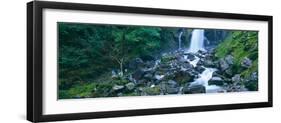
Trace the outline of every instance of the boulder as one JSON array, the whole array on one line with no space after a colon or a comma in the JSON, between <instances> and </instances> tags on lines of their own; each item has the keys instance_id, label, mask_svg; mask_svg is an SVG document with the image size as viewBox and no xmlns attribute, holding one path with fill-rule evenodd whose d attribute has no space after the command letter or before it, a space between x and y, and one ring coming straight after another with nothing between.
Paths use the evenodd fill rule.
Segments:
<instances>
[{"instance_id":1,"label":"boulder","mask_svg":"<svg viewBox=\"0 0 281 123\"><path fill-rule=\"evenodd\" d=\"M201 66L196 66L195 69L197 71L200 73L201 73L206 70L205 69L205 68Z\"/></svg>"},{"instance_id":2,"label":"boulder","mask_svg":"<svg viewBox=\"0 0 281 123\"><path fill-rule=\"evenodd\" d=\"M208 59L206 59L203 61L203 65L206 67L214 67L215 65L213 61Z\"/></svg>"},{"instance_id":3,"label":"boulder","mask_svg":"<svg viewBox=\"0 0 281 123\"><path fill-rule=\"evenodd\" d=\"M233 83L237 83L241 82L241 79L240 74L237 74L235 75L231 78Z\"/></svg>"},{"instance_id":4,"label":"boulder","mask_svg":"<svg viewBox=\"0 0 281 123\"><path fill-rule=\"evenodd\" d=\"M171 88L173 87L167 87L166 90L167 94L177 94L179 91L179 87Z\"/></svg>"},{"instance_id":5,"label":"boulder","mask_svg":"<svg viewBox=\"0 0 281 123\"><path fill-rule=\"evenodd\" d=\"M167 84L171 87L177 87L178 85L176 81L172 80L168 80Z\"/></svg>"},{"instance_id":6,"label":"boulder","mask_svg":"<svg viewBox=\"0 0 281 123\"><path fill-rule=\"evenodd\" d=\"M174 80L180 83L183 83L192 82L194 78L194 76L193 76L187 71L179 71L174 74L175 76Z\"/></svg>"},{"instance_id":7,"label":"boulder","mask_svg":"<svg viewBox=\"0 0 281 123\"><path fill-rule=\"evenodd\" d=\"M180 89L177 83L177 82L174 81L174 80L171 80L163 82L161 84L161 91L162 89L164 93L167 94L177 94L178 93Z\"/></svg>"},{"instance_id":8,"label":"boulder","mask_svg":"<svg viewBox=\"0 0 281 123\"><path fill-rule=\"evenodd\" d=\"M229 77L233 76L233 72L231 68L229 68L225 70L225 75Z\"/></svg>"},{"instance_id":9,"label":"boulder","mask_svg":"<svg viewBox=\"0 0 281 123\"><path fill-rule=\"evenodd\" d=\"M206 50L199 50L198 53L201 54L205 55L207 52Z\"/></svg>"},{"instance_id":10,"label":"boulder","mask_svg":"<svg viewBox=\"0 0 281 123\"><path fill-rule=\"evenodd\" d=\"M124 86L122 85L114 85L112 88L113 91L120 91L124 89Z\"/></svg>"},{"instance_id":11,"label":"boulder","mask_svg":"<svg viewBox=\"0 0 281 123\"><path fill-rule=\"evenodd\" d=\"M251 72L250 79L252 81L258 81L258 73L257 72L253 72L252 74Z\"/></svg>"},{"instance_id":12,"label":"boulder","mask_svg":"<svg viewBox=\"0 0 281 123\"><path fill-rule=\"evenodd\" d=\"M135 88L135 84L133 82L129 82L131 83L128 83L125 85L127 89L131 91L132 90Z\"/></svg>"},{"instance_id":13,"label":"boulder","mask_svg":"<svg viewBox=\"0 0 281 123\"><path fill-rule=\"evenodd\" d=\"M234 57L231 55L227 55L225 58L225 60L229 65L233 65L234 63Z\"/></svg>"},{"instance_id":14,"label":"boulder","mask_svg":"<svg viewBox=\"0 0 281 123\"><path fill-rule=\"evenodd\" d=\"M153 79L153 75L150 73L148 73L144 75L144 78L149 80Z\"/></svg>"},{"instance_id":15,"label":"boulder","mask_svg":"<svg viewBox=\"0 0 281 123\"><path fill-rule=\"evenodd\" d=\"M178 65L182 67L181 68L188 70L193 69L193 65L192 65L188 62L183 62L185 63L181 63Z\"/></svg>"},{"instance_id":16,"label":"boulder","mask_svg":"<svg viewBox=\"0 0 281 123\"><path fill-rule=\"evenodd\" d=\"M191 54L188 54L187 56L187 60L188 59L191 61L195 60L195 55Z\"/></svg>"},{"instance_id":17,"label":"boulder","mask_svg":"<svg viewBox=\"0 0 281 123\"><path fill-rule=\"evenodd\" d=\"M230 67L228 63L223 59L220 59L219 62L219 67L221 71L224 71Z\"/></svg>"},{"instance_id":18,"label":"boulder","mask_svg":"<svg viewBox=\"0 0 281 123\"><path fill-rule=\"evenodd\" d=\"M230 84L228 85L224 88L227 92L240 92L247 91L249 90L242 85Z\"/></svg>"},{"instance_id":19,"label":"boulder","mask_svg":"<svg viewBox=\"0 0 281 123\"><path fill-rule=\"evenodd\" d=\"M197 84L193 85L190 85L188 84L182 88L184 89L182 90L184 94L189 94L202 93L206 93L206 91L205 86Z\"/></svg>"},{"instance_id":20,"label":"boulder","mask_svg":"<svg viewBox=\"0 0 281 123\"><path fill-rule=\"evenodd\" d=\"M250 68L252 65L252 59L251 61L248 57L244 57L241 63L241 66L245 68Z\"/></svg>"},{"instance_id":21,"label":"boulder","mask_svg":"<svg viewBox=\"0 0 281 123\"><path fill-rule=\"evenodd\" d=\"M201 58L197 63L196 65L204 65L204 62Z\"/></svg>"},{"instance_id":22,"label":"boulder","mask_svg":"<svg viewBox=\"0 0 281 123\"><path fill-rule=\"evenodd\" d=\"M209 85L217 85L222 86L224 84L224 80L222 78L218 77L212 77L208 82Z\"/></svg>"}]
</instances>

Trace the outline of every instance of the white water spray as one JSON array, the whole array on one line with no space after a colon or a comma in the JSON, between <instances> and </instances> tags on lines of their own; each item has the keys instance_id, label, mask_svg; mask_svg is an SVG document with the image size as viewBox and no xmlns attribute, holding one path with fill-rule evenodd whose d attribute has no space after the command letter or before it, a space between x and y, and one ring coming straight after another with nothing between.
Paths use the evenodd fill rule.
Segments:
<instances>
[{"instance_id":1,"label":"white water spray","mask_svg":"<svg viewBox=\"0 0 281 123\"><path fill-rule=\"evenodd\" d=\"M204 47L204 30L202 29L194 29L192 33L192 35L190 45L188 52L196 53L197 51L201 50L205 50Z\"/></svg>"}]
</instances>

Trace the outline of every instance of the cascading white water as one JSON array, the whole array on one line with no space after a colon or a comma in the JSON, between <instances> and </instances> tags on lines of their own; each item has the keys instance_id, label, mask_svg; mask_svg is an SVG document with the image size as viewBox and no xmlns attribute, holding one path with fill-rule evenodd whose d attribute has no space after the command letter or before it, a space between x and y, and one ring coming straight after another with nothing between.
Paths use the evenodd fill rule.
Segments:
<instances>
[{"instance_id":1,"label":"cascading white water","mask_svg":"<svg viewBox=\"0 0 281 123\"><path fill-rule=\"evenodd\" d=\"M207 93L214 93L219 92L224 90L220 87L215 85L209 85L208 82L212 77L213 72L217 70L213 68L208 68L204 67L205 69L200 75L199 73L199 78L198 78L193 82L189 85L191 86L196 85L201 85L205 86L206 92ZM204 50L205 52L204 45L204 30L202 29L194 29L192 33L191 42L190 41L190 46L187 52L194 53L198 52L200 50ZM195 68L196 66L196 65L200 59L196 56L195 55L195 60L191 61L188 60L190 64L192 64Z\"/></svg>"},{"instance_id":2,"label":"cascading white water","mask_svg":"<svg viewBox=\"0 0 281 123\"><path fill-rule=\"evenodd\" d=\"M194 53L200 50L205 50L204 47L204 30L202 29L194 29L192 33L192 35L190 45L188 52L192 52Z\"/></svg>"},{"instance_id":3,"label":"cascading white water","mask_svg":"<svg viewBox=\"0 0 281 123\"><path fill-rule=\"evenodd\" d=\"M220 87L215 85L209 85L208 82L212 77L213 72L217 70L213 68L205 68L205 72L204 70L199 76L199 78L198 78L193 82L192 82L190 86L196 85L200 84L198 85L202 85L205 86L206 92L207 93L214 93L219 92L224 90Z\"/></svg>"},{"instance_id":4,"label":"cascading white water","mask_svg":"<svg viewBox=\"0 0 281 123\"><path fill-rule=\"evenodd\" d=\"M212 77L212 73L216 70L213 68L205 68L205 70L200 74L198 79L196 79L193 83L192 81L191 85L194 84L198 84L206 86L204 87L208 86L208 82Z\"/></svg>"},{"instance_id":5,"label":"cascading white water","mask_svg":"<svg viewBox=\"0 0 281 123\"><path fill-rule=\"evenodd\" d=\"M182 49L181 48L181 44L182 40L181 38L183 33L183 31L181 31L178 38L178 42L179 46L178 50Z\"/></svg>"}]
</instances>

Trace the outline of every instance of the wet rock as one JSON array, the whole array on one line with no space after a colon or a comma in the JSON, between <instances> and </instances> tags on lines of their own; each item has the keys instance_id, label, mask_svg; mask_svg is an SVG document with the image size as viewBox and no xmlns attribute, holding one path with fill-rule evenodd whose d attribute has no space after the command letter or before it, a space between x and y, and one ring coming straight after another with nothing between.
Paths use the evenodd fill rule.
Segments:
<instances>
[{"instance_id":1,"label":"wet rock","mask_svg":"<svg viewBox=\"0 0 281 123\"><path fill-rule=\"evenodd\" d=\"M241 63L241 66L246 68L250 68L252 65L252 60L248 59L250 58L245 57L245 59L244 57Z\"/></svg>"},{"instance_id":2,"label":"wet rock","mask_svg":"<svg viewBox=\"0 0 281 123\"><path fill-rule=\"evenodd\" d=\"M167 84L171 87L177 87L178 85L176 81L172 80L168 80Z\"/></svg>"},{"instance_id":3,"label":"wet rock","mask_svg":"<svg viewBox=\"0 0 281 123\"><path fill-rule=\"evenodd\" d=\"M202 85L197 84L195 85L188 85L188 84L182 88L184 89L182 90L184 94L189 94L202 93L206 93L206 90L204 86Z\"/></svg>"},{"instance_id":4,"label":"wet rock","mask_svg":"<svg viewBox=\"0 0 281 123\"><path fill-rule=\"evenodd\" d=\"M192 82L194 78L194 76L190 75L192 74L187 71L180 71L175 73L175 77L174 80L180 83L183 83Z\"/></svg>"},{"instance_id":5,"label":"wet rock","mask_svg":"<svg viewBox=\"0 0 281 123\"><path fill-rule=\"evenodd\" d=\"M233 65L234 63L234 57L231 55L227 55L225 58L225 60L229 65Z\"/></svg>"},{"instance_id":6,"label":"wet rock","mask_svg":"<svg viewBox=\"0 0 281 123\"><path fill-rule=\"evenodd\" d=\"M217 72L219 71L215 71L212 73L212 77L222 77L222 75Z\"/></svg>"},{"instance_id":7,"label":"wet rock","mask_svg":"<svg viewBox=\"0 0 281 123\"><path fill-rule=\"evenodd\" d=\"M205 55L207 52L208 51L203 50L199 50L198 53L201 54Z\"/></svg>"},{"instance_id":8,"label":"wet rock","mask_svg":"<svg viewBox=\"0 0 281 123\"><path fill-rule=\"evenodd\" d=\"M253 81L258 81L258 73L257 72L253 72L250 76L250 80Z\"/></svg>"},{"instance_id":9,"label":"wet rock","mask_svg":"<svg viewBox=\"0 0 281 123\"><path fill-rule=\"evenodd\" d=\"M135 88L135 84L131 82L129 83L128 83L125 85L127 89L131 91L132 90Z\"/></svg>"},{"instance_id":10,"label":"wet rock","mask_svg":"<svg viewBox=\"0 0 281 123\"><path fill-rule=\"evenodd\" d=\"M148 73L144 75L144 78L149 80L153 79L153 75L150 73Z\"/></svg>"},{"instance_id":11,"label":"wet rock","mask_svg":"<svg viewBox=\"0 0 281 123\"><path fill-rule=\"evenodd\" d=\"M229 64L223 59L220 59L219 62L219 67L221 71L224 71L229 68Z\"/></svg>"},{"instance_id":12,"label":"wet rock","mask_svg":"<svg viewBox=\"0 0 281 123\"><path fill-rule=\"evenodd\" d=\"M222 78L218 77L212 77L208 82L209 85L218 85L220 86L224 85L224 80Z\"/></svg>"},{"instance_id":13,"label":"wet rock","mask_svg":"<svg viewBox=\"0 0 281 123\"><path fill-rule=\"evenodd\" d=\"M205 68L201 66L196 66L195 69L197 71L200 73L201 73L206 70L205 69Z\"/></svg>"},{"instance_id":14,"label":"wet rock","mask_svg":"<svg viewBox=\"0 0 281 123\"><path fill-rule=\"evenodd\" d=\"M201 58L197 63L196 65L204 65L204 62Z\"/></svg>"},{"instance_id":15,"label":"wet rock","mask_svg":"<svg viewBox=\"0 0 281 123\"><path fill-rule=\"evenodd\" d=\"M230 84L225 87L223 88L228 92L238 92L247 91L249 90L242 85Z\"/></svg>"},{"instance_id":16,"label":"wet rock","mask_svg":"<svg viewBox=\"0 0 281 123\"><path fill-rule=\"evenodd\" d=\"M225 72L226 76L230 77L233 76L233 72L232 69L229 68L225 70Z\"/></svg>"},{"instance_id":17,"label":"wet rock","mask_svg":"<svg viewBox=\"0 0 281 123\"><path fill-rule=\"evenodd\" d=\"M208 59L207 59L203 61L203 65L206 67L215 67L215 65L213 61Z\"/></svg>"},{"instance_id":18,"label":"wet rock","mask_svg":"<svg viewBox=\"0 0 281 123\"><path fill-rule=\"evenodd\" d=\"M179 87L177 83L178 82L176 82L173 80L168 80L170 81L162 82L161 84L161 88L165 94L177 94L178 93L180 88Z\"/></svg>"},{"instance_id":19,"label":"wet rock","mask_svg":"<svg viewBox=\"0 0 281 123\"><path fill-rule=\"evenodd\" d=\"M189 63L187 62L183 62L185 63L180 63L179 66L182 66L180 67L186 70L188 70L193 69L193 65L192 65Z\"/></svg>"},{"instance_id":20,"label":"wet rock","mask_svg":"<svg viewBox=\"0 0 281 123\"><path fill-rule=\"evenodd\" d=\"M233 83L237 83L241 82L241 79L240 74L237 74L235 75L231 78Z\"/></svg>"},{"instance_id":21,"label":"wet rock","mask_svg":"<svg viewBox=\"0 0 281 123\"><path fill-rule=\"evenodd\" d=\"M140 79L142 80L138 80L137 83L139 85L144 85L149 81L145 79Z\"/></svg>"},{"instance_id":22,"label":"wet rock","mask_svg":"<svg viewBox=\"0 0 281 123\"><path fill-rule=\"evenodd\" d=\"M112 88L113 91L120 91L124 89L124 86L122 85L114 85Z\"/></svg>"},{"instance_id":23,"label":"wet rock","mask_svg":"<svg viewBox=\"0 0 281 123\"><path fill-rule=\"evenodd\" d=\"M187 56L187 60L188 59L191 61L195 60L195 55L191 54L188 54Z\"/></svg>"}]
</instances>

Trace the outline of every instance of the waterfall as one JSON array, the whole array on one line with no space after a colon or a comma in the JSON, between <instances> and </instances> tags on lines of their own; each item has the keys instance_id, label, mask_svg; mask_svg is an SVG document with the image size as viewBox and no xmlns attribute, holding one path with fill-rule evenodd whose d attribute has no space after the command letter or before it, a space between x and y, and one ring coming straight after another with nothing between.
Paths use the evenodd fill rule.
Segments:
<instances>
[{"instance_id":1,"label":"waterfall","mask_svg":"<svg viewBox=\"0 0 281 123\"><path fill-rule=\"evenodd\" d=\"M181 36L182 38L183 31L181 31L179 35L178 40L179 44L178 42L179 46L178 50L182 49L181 48L181 43L182 41Z\"/></svg>"},{"instance_id":2,"label":"waterfall","mask_svg":"<svg viewBox=\"0 0 281 123\"><path fill-rule=\"evenodd\" d=\"M204 30L202 29L194 29L192 33L192 35L190 45L188 52L192 52L194 53L200 50L205 50L204 47Z\"/></svg>"}]
</instances>

